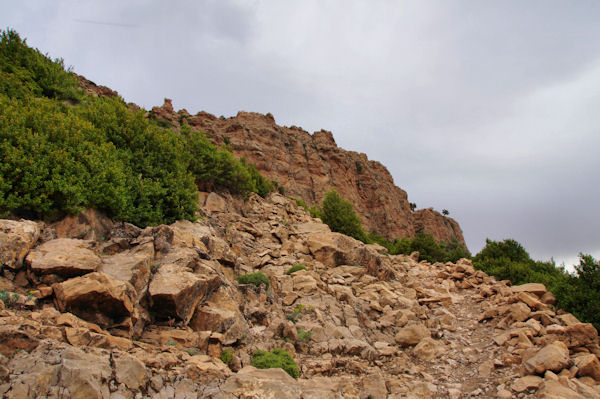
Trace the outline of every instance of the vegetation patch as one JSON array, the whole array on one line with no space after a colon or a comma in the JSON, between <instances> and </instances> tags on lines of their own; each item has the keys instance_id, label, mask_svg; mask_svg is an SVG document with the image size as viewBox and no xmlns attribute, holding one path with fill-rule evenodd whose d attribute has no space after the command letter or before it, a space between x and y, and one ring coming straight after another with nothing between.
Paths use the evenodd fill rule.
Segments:
<instances>
[{"instance_id":1,"label":"vegetation patch","mask_svg":"<svg viewBox=\"0 0 600 399\"><path fill-rule=\"evenodd\" d=\"M232 350L228 349L222 351L220 358L220 359L223 363L228 364L232 362L234 354Z\"/></svg>"},{"instance_id":2,"label":"vegetation patch","mask_svg":"<svg viewBox=\"0 0 600 399\"><path fill-rule=\"evenodd\" d=\"M298 341L305 343L310 341L312 337L312 331L306 331L301 328L299 328L297 333Z\"/></svg>"},{"instance_id":3,"label":"vegetation patch","mask_svg":"<svg viewBox=\"0 0 600 399\"><path fill-rule=\"evenodd\" d=\"M307 270L307 268L305 265L301 264L297 264L291 267L286 271L286 275L290 275L297 271L302 270Z\"/></svg>"},{"instance_id":4,"label":"vegetation patch","mask_svg":"<svg viewBox=\"0 0 600 399\"><path fill-rule=\"evenodd\" d=\"M488 239L484 248L473 259L473 263L476 268L481 270L500 279L510 280L514 286L531 282L544 284L548 290L552 292L557 301L557 307L571 313L583 322L592 323L596 329L600 329L600 276L600 263L590 255L579 253L579 265L575 265L575 274L568 273L563 266L557 266L553 260L546 262L537 261L533 260L521 244L512 239L507 239L501 242Z\"/></svg>"},{"instance_id":5,"label":"vegetation patch","mask_svg":"<svg viewBox=\"0 0 600 399\"><path fill-rule=\"evenodd\" d=\"M353 209L352 203L339 195L335 190L330 190L325 196L322 202L321 207L312 211L313 216L318 217L326 224L330 227L332 231L342 233L366 243L367 237L361 223L360 219Z\"/></svg>"},{"instance_id":6,"label":"vegetation patch","mask_svg":"<svg viewBox=\"0 0 600 399\"><path fill-rule=\"evenodd\" d=\"M241 275L236 278L239 284L252 284L258 287L262 284L264 284L268 290L270 286L270 281L269 277L265 274L261 272L255 272L257 273L252 273Z\"/></svg>"},{"instance_id":7,"label":"vegetation patch","mask_svg":"<svg viewBox=\"0 0 600 399\"><path fill-rule=\"evenodd\" d=\"M275 186L243 159L238 160L228 151L213 145L200 131L193 131L186 125L177 133L146 117L144 110L132 111L121 97L95 97L84 93L75 74L65 68L62 59L52 60L27 44L14 30L5 30L0 34L0 159L0 218L10 214L27 218L56 218L66 214L75 214L86 208L95 208L116 219L127 221L142 227L172 222L179 219L194 220L197 207L197 184L220 187L245 195L254 192L265 197Z\"/></svg>"},{"instance_id":8,"label":"vegetation patch","mask_svg":"<svg viewBox=\"0 0 600 399\"><path fill-rule=\"evenodd\" d=\"M269 352L258 350L253 353L253 359L251 365L259 369L280 368L287 372L292 378L299 378L300 372L297 364L290 353L280 348L275 348Z\"/></svg>"}]
</instances>

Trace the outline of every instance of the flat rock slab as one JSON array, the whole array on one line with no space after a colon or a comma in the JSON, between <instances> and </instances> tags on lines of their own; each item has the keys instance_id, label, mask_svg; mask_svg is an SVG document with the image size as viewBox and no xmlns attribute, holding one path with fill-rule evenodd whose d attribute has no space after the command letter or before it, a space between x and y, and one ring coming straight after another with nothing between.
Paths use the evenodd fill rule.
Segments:
<instances>
[{"instance_id":1,"label":"flat rock slab","mask_svg":"<svg viewBox=\"0 0 600 399\"><path fill-rule=\"evenodd\" d=\"M96 271L101 264L101 259L91 248L93 244L91 241L62 238L49 241L32 250L26 257L26 262L34 273L41 274L56 274L66 277L72 277Z\"/></svg>"}]
</instances>

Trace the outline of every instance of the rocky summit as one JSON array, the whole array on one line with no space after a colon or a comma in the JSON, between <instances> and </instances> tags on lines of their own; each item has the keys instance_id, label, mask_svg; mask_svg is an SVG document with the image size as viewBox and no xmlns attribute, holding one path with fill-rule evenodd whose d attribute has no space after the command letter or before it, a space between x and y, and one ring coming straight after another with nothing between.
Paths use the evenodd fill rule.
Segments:
<instances>
[{"instance_id":1,"label":"rocky summit","mask_svg":"<svg viewBox=\"0 0 600 399\"><path fill-rule=\"evenodd\" d=\"M466 258L454 264L417 262L418 254L389 256L381 246L369 245L332 231L287 197L274 193L264 199L254 195L245 201L220 191L200 194L200 216L197 222L184 221L142 229L130 224L111 220L92 209L51 224L25 220L0 220L0 395L5 398L159 399L174 398L321 398L600 398L600 347L596 328L554 307L554 297L540 284L513 286L476 270ZM287 351L298 366L295 375L280 368L256 368L255 354L277 348ZM254 285L239 277L258 271L268 278Z\"/></svg>"},{"instance_id":2,"label":"rocky summit","mask_svg":"<svg viewBox=\"0 0 600 399\"><path fill-rule=\"evenodd\" d=\"M368 159L366 154L347 151L337 146L331 132L323 130L311 134L296 126L286 127L277 125L273 116L250 112L240 112L233 118L218 118L204 111L191 116L186 110L174 111L171 100L165 99L163 106L153 108L149 115L178 129L184 121L193 129L203 131L217 144L226 144L237 157L243 157L265 176L277 182L285 191L286 195L303 200L308 206L319 205L328 190L335 188L341 196L351 201L367 232L374 232L390 239L415 236L420 230L431 235L438 241L448 242L454 239L466 246L461 228L455 220L429 208L412 211L405 191L395 185L392 177L386 167L380 163ZM96 89L88 85L88 90Z\"/></svg>"}]
</instances>

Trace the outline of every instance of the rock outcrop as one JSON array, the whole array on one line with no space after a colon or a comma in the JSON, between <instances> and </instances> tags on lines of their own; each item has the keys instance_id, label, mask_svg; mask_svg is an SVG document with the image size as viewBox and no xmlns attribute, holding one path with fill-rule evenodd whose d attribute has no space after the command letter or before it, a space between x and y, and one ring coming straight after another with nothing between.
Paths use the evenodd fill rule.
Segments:
<instances>
[{"instance_id":1,"label":"rock outcrop","mask_svg":"<svg viewBox=\"0 0 600 399\"><path fill-rule=\"evenodd\" d=\"M89 218L73 218L55 225L0 220L0 226L9 226L0 247L9 248L0 272L0 396L4 398L209 398L218 399L283 397L298 398L524 398L600 398L600 345L595 327L555 308L543 284L513 286L474 269L469 260L432 264L403 255L389 256L383 249L334 233L290 199L275 193L265 199L253 195L245 201L225 193L201 193L201 216L196 223L185 221L143 229L111 220L102 236L81 236L92 223ZM299 378L295 379L279 368L256 369L252 358L258 350L269 351L276 348L286 349L298 365ZM266 274L270 285L238 284L237 276L259 272ZM73 226L65 235L80 238L59 238L53 226ZM302 263L306 268L287 274L291 267ZM49 269L40 267L39 258L50 264ZM85 258L93 266L81 267Z\"/></svg>"},{"instance_id":2,"label":"rock outcrop","mask_svg":"<svg viewBox=\"0 0 600 399\"><path fill-rule=\"evenodd\" d=\"M204 111L192 116L184 110L175 112L170 99L165 99L164 106L152 108L152 117L164 120L176 128L183 119L194 129L203 130L216 144L227 144L236 156L243 157L256 166L262 174L278 183L285 191L286 195L304 200L309 206L320 204L327 191L334 188L345 198L352 202L367 231L377 233L391 239L413 236L422 230L430 234L439 241L449 241L454 237L461 244L465 244L461 229L455 220L430 209L411 211L406 192L396 186L388 170L381 163L369 160L365 154L348 151L338 147L331 132L322 130L311 134L297 127L283 127L276 124L273 116L240 111L234 118L218 118Z\"/></svg>"}]
</instances>

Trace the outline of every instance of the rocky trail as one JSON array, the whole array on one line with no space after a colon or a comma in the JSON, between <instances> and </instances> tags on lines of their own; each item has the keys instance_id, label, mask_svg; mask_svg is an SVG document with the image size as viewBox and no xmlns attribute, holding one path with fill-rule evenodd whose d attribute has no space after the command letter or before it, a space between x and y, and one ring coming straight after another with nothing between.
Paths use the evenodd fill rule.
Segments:
<instances>
[{"instance_id":1,"label":"rocky trail","mask_svg":"<svg viewBox=\"0 0 600 399\"><path fill-rule=\"evenodd\" d=\"M245 201L225 193L201 193L198 222L183 221L143 229L104 217L91 210L49 225L35 221L0 220L0 395L6 398L193 399L328 398L600 398L600 348L596 329L555 308L553 296L540 284L513 286L474 269L469 260L432 264L417 261L418 256L389 256L381 246L367 245L331 230L283 195L271 194L266 200L254 195ZM298 379L279 368L259 369L252 366L254 354L278 348L288 351L298 365ZM264 273L269 285L240 283L237 277L256 272ZM290 272L291 266L302 264L306 269Z\"/></svg>"}]
</instances>

